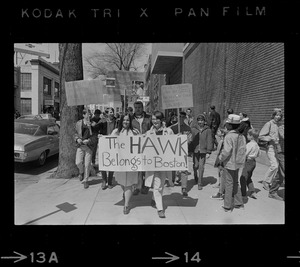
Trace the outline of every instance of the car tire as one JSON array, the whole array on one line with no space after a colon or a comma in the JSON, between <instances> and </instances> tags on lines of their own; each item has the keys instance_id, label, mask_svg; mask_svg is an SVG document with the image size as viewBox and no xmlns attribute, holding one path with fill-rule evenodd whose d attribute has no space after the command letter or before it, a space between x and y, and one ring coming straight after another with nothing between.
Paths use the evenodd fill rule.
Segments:
<instances>
[{"instance_id":1,"label":"car tire","mask_svg":"<svg viewBox=\"0 0 300 267\"><path fill-rule=\"evenodd\" d=\"M37 165L39 166L43 166L44 165L46 161L47 155L46 151L43 151L40 155L37 161Z\"/></svg>"}]
</instances>

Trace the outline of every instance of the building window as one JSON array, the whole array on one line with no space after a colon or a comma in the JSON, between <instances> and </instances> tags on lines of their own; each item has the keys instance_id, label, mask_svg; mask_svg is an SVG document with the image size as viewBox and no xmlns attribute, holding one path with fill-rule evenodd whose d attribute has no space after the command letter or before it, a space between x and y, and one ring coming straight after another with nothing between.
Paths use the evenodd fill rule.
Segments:
<instances>
[{"instance_id":1,"label":"building window","mask_svg":"<svg viewBox=\"0 0 300 267\"><path fill-rule=\"evenodd\" d=\"M59 83L57 82L55 82L54 95L55 97L59 98Z\"/></svg>"},{"instance_id":2,"label":"building window","mask_svg":"<svg viewBox=\"0 0 300 267\"><path fill-rule=\"evenodd\" d=\"M52 90L51 85L51 80L45 77L43 79L43 89L44 95L51 95L51 88Z\"/></svg>"},{"instance_id":3,"label":"building window","mask_svg":"<svg viewBox=\"0 0 300 267\"><path fill-rule=\"evenodd\" d=\"M21 73L21 91L31 91L32 87L31 89L31 73Z\"/></svg>"},{"instance_id":4,"label":"building window","mask_svg":"<svg viewBox=\"0 0 300 267\"><path fill-rule=\"evenodd\" d=\"M32 102L31 98L21 98L21 115L25 115L33 113L32 112Z\"/></svg>"}]
</instances>

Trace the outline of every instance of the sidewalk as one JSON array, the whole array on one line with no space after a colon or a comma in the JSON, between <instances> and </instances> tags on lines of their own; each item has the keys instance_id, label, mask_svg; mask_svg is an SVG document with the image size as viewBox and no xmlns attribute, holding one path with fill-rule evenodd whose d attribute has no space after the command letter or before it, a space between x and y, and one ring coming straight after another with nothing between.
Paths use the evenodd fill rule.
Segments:
<instances>
[{"instance_id":1,"label":"sidewalk","mask_svg":"<svg viewBox=\"0 0 300 267\"><path fill-rule=\"evenodd\" d=\"M204 189L200 191L194 183L193 172L188 179L188 198L181 197L181 186L165 187L163 199L166 217L165 219L159 218L155 209L150 206L152 194L152 189L145 195L132 196L130 205L131 209L128 215L123 214L122 188L117 185L111 189L101 190L101 176L90 177L89 188L85 190L77 178L67 179L52 179L47 172L38 183L29 186L15 196L15 225L27 224L32 225L87 225L130 224L134 225L145 224L257 224L284 224L284 216L285 202L268 198L268 192L264 190L258 181L262 180L268 167L258 162L252 178L258 196L257 200L249 198L244 210L235 209L231 212L224 212L221 207L222 201L209 198L219 190L212 186L218 182L217 169L213 167L216 155L214 151L207 161L204 174ZM192 173L192 159L189 157L189 168ZM281 195L285 189L280 188Z\"/></svg>"}]
</instances>

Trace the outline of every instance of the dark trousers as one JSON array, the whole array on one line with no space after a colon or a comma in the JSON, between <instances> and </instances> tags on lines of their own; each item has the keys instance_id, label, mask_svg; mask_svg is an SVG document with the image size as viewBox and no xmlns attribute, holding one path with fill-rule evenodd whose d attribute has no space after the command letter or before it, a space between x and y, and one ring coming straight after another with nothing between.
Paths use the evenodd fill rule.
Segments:
<instances>
[{"instance_id":1,"label":"dark trousers","mask_svg":"<svg viewBox=\"0 0 300 267\"><path fill-rule=\"evenodd\" d=\"M92 163L95 164L96 154L98 146L98 138L96 143L92 148Z\"/></svg>"},{"instance_id":2,"label":"dark trousers","mask_svg":"<svg viewBox=\"0 0 300 267\"><path fill-rule=\"evenodd\" d=\"M247 186L250 192L255 192L254 186L251 178L254 170L256 166L256 163L255 159L247 159L241 175L240 180L241 190L242 196L246 196L247 190Z\"/></svg>"},{"instance_id":3,"label":"dark trousers","mask_svg":"<svg viewBox=\"0 0 300 267\"><path fill-rule=\"evenodd\" d=\"M285 177L285 170L284 157L284 153L276 153L276 158L278 161L278 171L276 175L273 179L271 183L270 189L269 190L269 194L276 193L278 190L280 186L283 182Z\"/></svg>"},{"instance_id":4,"label":"dark trousers","mask_svg":"<svg viewBox=\"0 0 300 267\"><path fill-rule=\"evenodd\" d=\"M212 140L213 144L215 144L217 148L218 144L217 139L216 140L216 135L218 128L214 127L212 127L211 130L212 136Z\"/></svg>"},{"instance_id":5,"label":"dark trousers","mask_svg":"<svg viewBox=\"0 0 300 267\"><path fill-rule=\"evenodd\" d=\"M112 185L112 181L114 172L110 172L109 170L108 174L108 178L107 176L107 172L106 171L102 171L101 170L102 178L106 184L107 183L108 185Z\"/></svg>"}]
</instances>

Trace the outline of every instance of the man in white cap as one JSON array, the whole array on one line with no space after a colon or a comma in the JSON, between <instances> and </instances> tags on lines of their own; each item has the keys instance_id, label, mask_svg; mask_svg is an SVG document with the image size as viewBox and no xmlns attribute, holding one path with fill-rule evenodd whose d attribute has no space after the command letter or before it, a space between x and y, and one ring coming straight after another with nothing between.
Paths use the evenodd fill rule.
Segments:
<instances>
[{"instance_id":1,"label":"man in white cap","mask_svg":"<svg viewBox=\"0 0 300 267\"><path fill-rule=\"evenodd\" d=\"M234 208L244 208L241 192L238 182L238 177L239 169L244 167L246 156L246 140L244 136L237 131L237 129L240 124L240 116L235 114L230 114L226 122L225 126L229 132L225 136L224 141L224 145L219 157L220 162L224 169L225 187L224 206L221 207L226 211L230 211Z\"/></svg>"}]
</instances>

